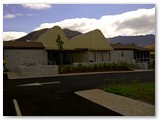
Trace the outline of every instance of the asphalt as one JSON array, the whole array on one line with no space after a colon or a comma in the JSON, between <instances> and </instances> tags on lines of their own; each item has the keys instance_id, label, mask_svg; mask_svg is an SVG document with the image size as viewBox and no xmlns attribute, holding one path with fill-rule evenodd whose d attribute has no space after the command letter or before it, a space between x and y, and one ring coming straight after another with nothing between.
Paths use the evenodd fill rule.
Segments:
<instances>
[{"instance_id":1,"label":"asphalt","mask_svg":"<svg viewBox=\"0 0 160 120\"><path fill-rule=\"evenodd\" d=\"M80 96L75 94L76 91L79 91L91 89L100 89L104 87L106 83L106 80L112 80L118 84L124 82L131 82L131 80L135 80L136 79L140 82L150 82L154 83L155 81L155 71L143 71L139 72L116 73L105 73L80 75L76 75L58 76L42 78L28 78L9 80L4 80L3 85L3 111L3 115L6 116L15 116L17 115L15 109L15 107L13 103L13 100L17 100L20 109L23 116L118 116L124 115L122 114L98 104ZM20 86L25 84L38 84L40 86ZM61 83L53 84L47 84L50 82L55 82L57 81Z\"/></svg>"},{"instance_id":2,"label":"asphalt","mask_svg":"<svg viewBox=\"0 0 160 120\"><path fill-rule=\"evenodd\" d=\"M57 85L52 86L46 85L47 86L29 87L23 87L19 90L18 88L8 92L4 92L4 96L3 101L4 101L3 114L5 116L17 116L13 102L13 100L16 100L19 106L22 116L122 116L121 114L99 105L86 99L75 94L71 92L57 91L53 88L51 87L56 87Z\"/></svg>"}]
</instances>

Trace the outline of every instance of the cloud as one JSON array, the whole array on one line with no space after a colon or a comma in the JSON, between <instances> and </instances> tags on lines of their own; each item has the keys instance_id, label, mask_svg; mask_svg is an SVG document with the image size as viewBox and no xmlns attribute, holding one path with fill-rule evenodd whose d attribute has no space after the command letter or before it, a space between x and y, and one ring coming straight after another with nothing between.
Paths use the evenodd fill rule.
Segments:
<instances>
[{"instance_id":1,"label":"cloud","mask_svg":"<svg viewBox=\"0 0 160 120\"><path fill-rule=\"evenodd\" d=\"M24 36L28 34L29 33L21 32L10 31L8 32L3 32L3 41L7 41L17 39Z\"/></svg>"},{"instance_id":2,"label":"cloud","mask_svg":"<svg viewBox=\"0 0 160 120\"><path fill-rule=\"evenodd\" d=\"M40 16L37 14L27 14L25 15L29 17L34 16Z\"/></svg>"},{"instance_id":3,"label":"cloud","mask_svg":"<svg viewBox=\"0 0 160 120\"><path fill-rule=\"evenodd\" d=\"M36 16L40 16L37 14L33 14L27 13L29 14L6 14L2 17L6 19L11 19L15 18L19 16L20 17L25 16L29 17Z\"/></svg>"},{"instance_id":4,"label":"cloud","mask_svg":"<svg viewBox=\"0 0 160 120\"><path fill-rule=\"evenodd\" d=\"M3 16L3 18L8 19L12 19L17 17L18 16L24 16L21 14L8 14L10 13L6 14Z\"/></svg>"},{"instance_id":5,"label":"cloud","mask_svg":"<svg viewBox=\"0 0 160 120\"><path fill-rule=\"evenodd\" d=\"M14 14L7 14L3 16L4 18L9 19L15 18L17 16Z\"/></svg>"},{"instance_id":6,"label":"cloud","mask_svg":"<svg viewBox=\"0 0 160 120\"><path fill-rule=\"evenodd\" d=\"M122 14L112 15L105 15L98 19L90 18L81 18L67 19L59 22L51 23L44 23L40 25L36 28L33 30L39 30L45 28L50 28L56 25L60 26L62 28L66 28L84 33L95 29L100 29L105 36L106 37L113 37L121 35L130 36L140 35L144 35L152 33L155 33L155 8L151 8L153 9L139 9L134 11L130 11Z\"/></svg>"},{"instance_id":7,"label":"cloud","mask_svg":"<svg viewBox=\"0 0 160 120\"><path fill-rule=\"evenodd\" d=\"M53 7L49 4L22 4L23 7L26 8L38 10L47 9L51 8Z\"/></svg>"}]
</instances>

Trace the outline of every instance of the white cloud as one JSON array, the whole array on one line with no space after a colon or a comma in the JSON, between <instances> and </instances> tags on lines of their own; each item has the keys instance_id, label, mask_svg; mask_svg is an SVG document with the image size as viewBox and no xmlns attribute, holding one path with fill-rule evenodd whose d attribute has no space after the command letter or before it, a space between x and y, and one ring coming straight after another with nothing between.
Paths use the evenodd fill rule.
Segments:
<instances>
[{"instance_id":1,"label":"white cloud","mask_svg":"<svg viewBox=\"0 0 160 120\"><path fill-rule=\"evenodd\" d=\"M33 16L40 16L37 14L27 14L25 15L30 17Z\"/></svg>"},{"instance_id":2,"label":"white cloud","mask_svg":"<svg viewBox=\"0 0 160 120\"><path fill-rule=\"evenodd\" d=\"M14 14L7 14L3 16L4 18L9 19L15 18L17 16Z\"/></svg>"},{"instance_id":3,"label":"white cloud","mask_svg":"<svg viewBox=\"0 0 160 120\"><path fill-rule=\"evenodd\" d=\"M122 14L114 15L107 15L103 16L99 19L83 18L67 19L59 22L53 23L44 23L42 24L38 27L33 30L37 30L45 28L49 28L52 27L56 25L60 26L62 28L67 28L72 30L76 30L83 33L90 31L94 29L100 29L107 38L121 35L128 35L132 36L139 35L144 35L152 33L155 33L155 8L151 8L153 9L139 9L135 11L130 11Z\"/></svg>"},{"instance_id":4,"label":"white cloud","mask_svg":"<svg viewBox=\"0 0 160 120\"><path fill-rule=\"evenodd\" d=\"M8 14L10 13L6 14L3 16L5 19L10 19L14 18L18 16L24 16L21 14Z\"/></svg>"},{"instance_id":5,"label":"white cloud","mask_svg":"<svg viewBox=\"0 0 160 120\"><path fill-rule=\"evenodd\" d=\"M47 9L51 8L53 7L49 4L22 4L23 7L26 8L38 10Z\"/></svg>"},{"instance_id":6,"label":"white cloud","mask_svg":"<svg viewBox=\"0 0 160 120\"><path fill-rule=\"evenodd\" d=\"M17 39L24 36L28 34L29 33L21 32L10 31L8 32L3 32L3 41L7 41Z\"/></svg>"}]
</instances>

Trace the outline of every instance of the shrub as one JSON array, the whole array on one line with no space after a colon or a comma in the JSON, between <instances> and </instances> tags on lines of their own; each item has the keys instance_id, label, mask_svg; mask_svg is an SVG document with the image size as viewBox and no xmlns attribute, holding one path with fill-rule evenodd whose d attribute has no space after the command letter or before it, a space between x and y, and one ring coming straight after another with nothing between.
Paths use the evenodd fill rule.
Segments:
<instances>
[{"instance_id":1,"label":"shrub","mask_svg":"<svg viewBox=\"0 0 160 120\"><path fill-rule=\"evenodd\" d=\"M112 62L114 63L99 63L91 65L85 65L81 64L75 65L67 65L59 66L59 73L68 73L83 72L92 72L105 71L109 71L124 70L131 70L131 66L127 63L123 62L117 62L119 63Z\"/></svg>"},{"instance_id":2,"label":"shrub","mask_svg":"<svg viewBox=\"0 0 160 120\"><path fill-rule=\"evenodd\" d=\"M77 71L81 72L85 72L87 67L87 66L82 64L78 64L77 68L76 66Z\"/></svg>"}]
</instances>

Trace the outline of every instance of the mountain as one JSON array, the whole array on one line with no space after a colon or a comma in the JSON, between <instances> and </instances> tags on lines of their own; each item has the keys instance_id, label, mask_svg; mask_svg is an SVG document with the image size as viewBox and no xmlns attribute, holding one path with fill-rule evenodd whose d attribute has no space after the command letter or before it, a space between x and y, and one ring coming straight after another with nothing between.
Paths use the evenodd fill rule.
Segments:
<instances>
[{"instance_id":1,"label":"mountain","mask_svg":"<svg viewBox=\"0 0 160 120\"><path fill-rule=\"evenodd\" d=\"M151 45L155 45L155 35L146 35L144 36L121 36L110 38L109 37L109 42L112 44L116 43L127 44L136 44L137 46L141 46L143 47ZM25 36L18 39L15 40L17 41L25 41L29 40L32 41L36 41L40 35L47 31L48 29L47 27L46 29L38 30L39 31L34 31L30 33ZM66 28L62 30L64 31L64 32L68 38L69 39L70 39L79 35L83 33L76 31L74 31Z\"/></svg>"},{"instance_id":2,"label":"mountain","mask_svg":"<svg viewBox=\"0 0 160 120\"><path fill-rule=\"evenodd\" d=\"M137 44L135 45L144 47L150 45L154 45L155 43L155 35L147 35L143 36L121 36L110 38L109 37L109 42L113 44L115 43L128 44Z\"/></svg>"},{"instance_id":3,"label":"mountain","mask_svg":"<svg viewBox=\"0 0 160 120\"><path fill-rule=\"evenodd\" d=\"M15 40L16 41L25 41L29 40L32 41L36 41L40 35L47 31L49 29L47 28L43 29L37 31L34 31L28 34L27 35Z\"/></svg>"},{"instance_id":4,"label":"mountain","mask_svg":"<svg viewBox=\"0 0 160 120\"><path fill-rule=\"evenodd\" d=\"M46 29L42 29L37 31L34 31L30 33L25 36L22 37L18 39L15 40L17 41L25 41L29 40L32 41L36 41L40 35L47 31L48 30L49 30L47 27ZM70 39L81 34L83 34L77 31L70 30L65 28L66 29L63 29L64 32L68 38L69 39Z\"/></svg>"},{"instance_id":5,"label":"mountain","mask_svg":"<svg viewBox=\"0 0 160 120\"><path fill-rule=\"evenodd\" d=\"M65 28L66 29L63 29L64 32L68 38L69 39L70 39L77 36L83 34L81 32L75 31Z\"/></svg>"}]
</instances>

